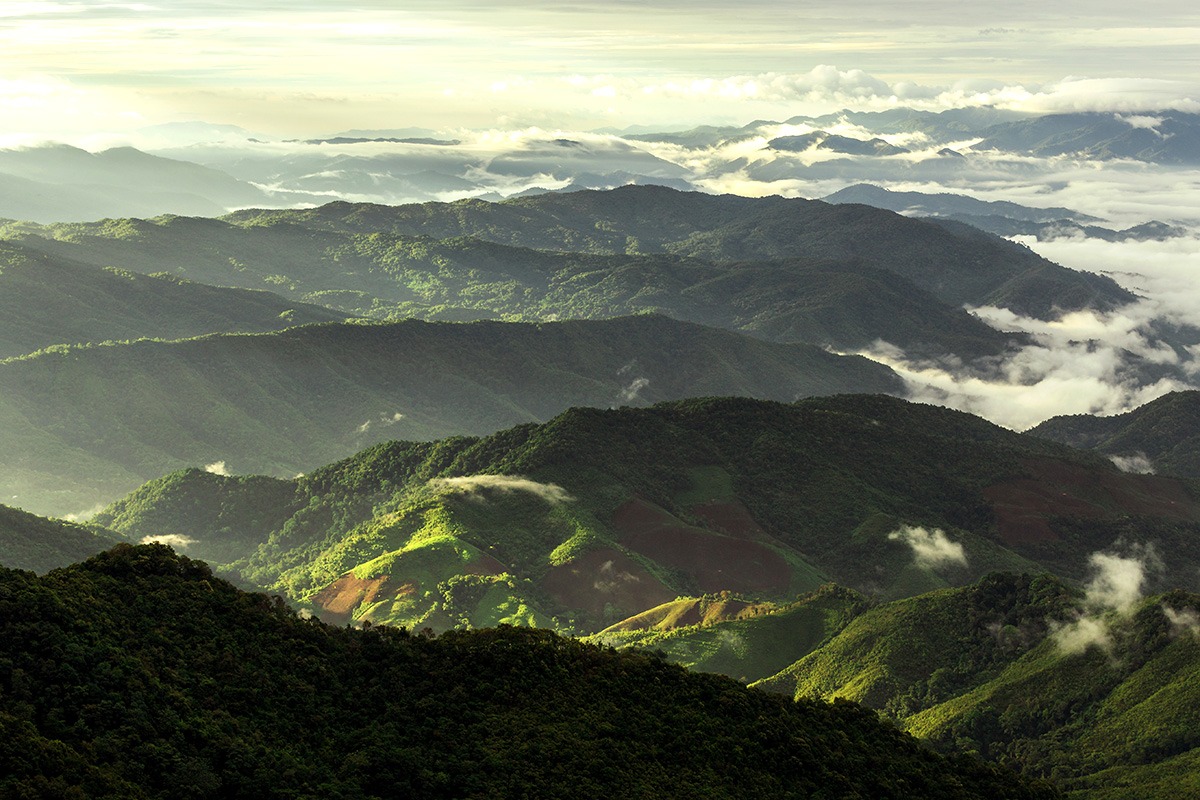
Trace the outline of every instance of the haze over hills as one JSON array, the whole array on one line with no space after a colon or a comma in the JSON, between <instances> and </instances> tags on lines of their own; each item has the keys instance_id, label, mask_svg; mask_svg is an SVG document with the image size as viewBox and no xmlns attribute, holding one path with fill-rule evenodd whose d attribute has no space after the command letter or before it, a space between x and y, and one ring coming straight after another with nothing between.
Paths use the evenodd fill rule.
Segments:
<instances>
[{"instance_id":1,"label":"haze over hills","mask_svg":"<svg viewBox=\"0 0 1200 800\"><path fill-rule=\"evenodd\" d=\"M983 201L969 196L946 193L901 192L867 184L855 184L822 198L826 202L838 204L857 203L886 209L912 216L951 219L1002 236L1035 236L1039 241L1063 238L1095 238L1112 241L1162 240L1186 235L1186 229L1156 221L1150 221L1122 230L1116 230L1093 224L1098 218L1063 208L1036 208L1005 201Z\"/></svg>"},{"instance_id":2,"label":"haze over hills","mask_svg":"<svg viewBox=\"0 0 1200 800\"><path fill-rule=\"evenodd\" d=\"M315 325L258 335L216 335L175 342L145 341L104 346L62 348L0 363L0 447L10 454L0 471L0 492L11 504L46 513L75 513L113 499L152 478L183 467L222 464L233 471L292 476L386 438L431 439L458 434L484 434L521 422L546 420L573 405L612 406L712 394L745 395L789 401L801 396L864 390L898 393L903 387L891 370L858 357L841 357L812 346L777 344L659 317L645 316L605 321L528 324L481 323L469 325L421 323Z\"/></svg>"},{"instance_id":3,"label":"haze over hills","mask_svg":"<svg viewBox=\"0 0 1200 800\"><path fill-rule=\"evenodd\" d=\"M823 260L817 256L780 261L721 264L672 255L606 254L549 252L461 237L436 240L420 236L314 230L302 211L298 217L245 225L205 219L171 218L36 228L16 224L7 229L26 247L52 255L146 272L164 269L206 283L270 289L304 302L323 304L347 313L378 318L416 317L457 321L487 318L515 319L604 318L650 311L708 325L740 330L777 341L805 341L854 351L881 339L919 351L975 355L1001 352L1011 340L955 306L951 308L927 292L863 260Z\"/></svg>"},{"instance_id":4,"label":"haze over hills","mask_svg":"<svg viewBox=\"0 0 1200 800\"><path fill-rule=\"evenodd\" d=\"M6 178L0 185L0 217L45 222L100 219L106 217L153 216L165 213L217 215L234 208L279 201L253 185L240 181L221 171L185 161L154 156L130 147L113 148L94 153L62 144L14 149L0 149L0 174Z\"/></svg>"},{"instance_id":5,"label":"haze over hills","mask_svg":"<svg viewBox=\"0 0 1200 800\"><path fill-rule=\"evenodd\" d=\"M0 79L0 797L485 800L613 798L1171 800L1200 790L1200 260L1200 57L1187 4L979 4L649 0L637 3L423 3L40 2L2 5Z\"/></svg>"},{"instance_id":6,"label":"haze over hills","mask_svg":"<svg viewBox=\"0 0 1200 800\"><path fill-rule=\"evenodd\" d=\"M188 281L166 273L149 275L113 268L99 268L32 250L8 240L0 243L0 359L27 354L52 345L150 338L177 339L215 332L251 332L275 330L296 325L345 319L346 315L324 307L289 300L267 291L219 288Z\"/></svg>"},{"instance_id":7,"label":"haze over hills","mask_svg":"<svg viewBox=\"0 0 1200 800\"><path fill-rule=\"evenodd\" d=\"M65 521L44 518L0 504L0 564L9 569L27 570L42 573L79 562L122 541L121 537L110 531Z\"/></svg>"}]
</instances>

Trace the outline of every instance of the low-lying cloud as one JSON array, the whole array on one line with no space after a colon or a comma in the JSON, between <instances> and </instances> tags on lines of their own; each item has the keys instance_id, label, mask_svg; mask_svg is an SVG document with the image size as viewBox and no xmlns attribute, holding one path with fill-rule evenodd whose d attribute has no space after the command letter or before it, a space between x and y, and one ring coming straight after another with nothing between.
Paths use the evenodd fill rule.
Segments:
<instances>
[{"instance_id":1,"label":"low-lying cloud","mask_svg":"<svg viewBox=\"0 0 1200 800\"><path fill-rule=\"evenodd\" d=\"M894 541L902 541L910 547L913 553L915 563L920 567L933 569L953 565L966 566L968 562L964 547L961 543L951 541L943 530L909 526L906 525L888 534L888 539Z\"/></svg>"},{"instance_id":2,"label":"low-lying cloud","mask_svg":"<svg viewBox=\"0 0 1200 800\"><path fill-rule=\"evenodd\" d=\"M637 377L629 384L620 390L618 398L621 402L629 403L637 401L641 393L650 383L649 379L642 377Z\"/></svg>"},{"instance_id":3,"label":"low-lying cloud","mask_svg":"<svg viewBox=\"0 0 1200 800\"><path fill-rule=\"evenodd\" d=\"M1172 636L1176 637L1186 633L1195 636L1200 636L1200 614L1196 609L1188 607L1177 609L1164 605L1162 609L1172 628Z\"/></svg>"},{"instance_id":4,"label":"low-lying cloud","mask_svg":"<svg viewBox=\"0 0 1200 800\"><path fill-rule=\"evenodd\" d=\"M521 492L536 495L552 505L557 505L575 500L563 487L552 483L540 483L521 476L481 474L480 475L433 479L428 483L431 488L451 493L481 496L483 489L508 493Z\"/></svg>"},{"instance_id":5,"label":"low-lying cloud","mask_svg":"<svg viewBox=\"0 0 1200 800\"><path fill-rule=\"evenodd\" d=\"M190 546L197 543L197 539L180 534L163 534L159 535L144 536L140 541L141 544L147 544L156 543L166 545L178 550L185 550Z\"/></svg>"},{"instance_id":6,"label":"low-lying cloud","mask_svg":"<svg viewBox=\"0 0 1200 800\"><path fill-rule=\"evenodd\" d=\"M1142 598L1144 585L1150 572L1162 569L1162 562L1152 544L1130 549L1130 555L1099 552L1093 553L1089 559L1093 575L1086 588L1082 614L1069 624L1051 624L1052 635L1063 652L1070 654L1081 653L1094 646L1110 652L1113 644L1110 617L1128 615Z\"/></svg>"},{"instance_id":7,"label":"low-lying cloud","mask_svg":"<svg viewBox=\"0 0 1200 800\"><path fill-rule=\"evenodd\" d=\"M397 411L389 414L385 413L380 415L374 419L368 419L355 429L359 435L368 433L374 427L389 427L396 424L405 418L404 414Z\"/></svg>"},{"instance_id":8,"label":"low-lying cloud","mask_svg":"<svg viewBox=\"0 0 1200 800\"><path fill-rule=\"evenodd\" d=\"M1155 329L1161 307L1156 301L1146 300L1130 304L1111 312L1085 311L1067 313L1052 321L1022 317L1006 309L990 307L972 309L975 315L996 329L1023 334L1033 342L1002 355L966 363L952 357L936 361L910 358L904 351L883 341L859 353L892 368L906 381L908 398L968 411L1015 430L1024 430L1052 416L1067 414L1114 414L1126 412L1173 391L1191 389L1197 369L1194 355L1172 348L1158 338Z\"/></svg>"},{"instance_id":9,"label":"low-lying cloud","mask_svg":"<svg viewBox=\"0 0 1200 800\"><path fill-rule=\"evenodd\" d=\"M97 514L104 510L106 504L100 503L92 507L83 511L64 515L62 519L68 522L80 523L89 520Z\"/></svg>"},{"instance_id":10,"label":"low-lying cloud","mask_svg":"<svg viewBox=\"0 0 1200 800\"><path fill-rule=\"evenodd\" d=\"M1145 454L1140 452L1129 455L1110 455L1109 458L1121 471L1134 474L1155 474L1155 469L1153 463Z\"/></svg>"},{"instance_id":11,"label":"low-lying cloud","mask_svg":"<svg viewBox=\"0 0 1200 800\"><path fill-rule=\"evenodd\" d=\"M226 462L223 460L204 465L204 471L213 474L223 476L229 476L230 472L228 471Z\"/></svg>"}]
</instances>

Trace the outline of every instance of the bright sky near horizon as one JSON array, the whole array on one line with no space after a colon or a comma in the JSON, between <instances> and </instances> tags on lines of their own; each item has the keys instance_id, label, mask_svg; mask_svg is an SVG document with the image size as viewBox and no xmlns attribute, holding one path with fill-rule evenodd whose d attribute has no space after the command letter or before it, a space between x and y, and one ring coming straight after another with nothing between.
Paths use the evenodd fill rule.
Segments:
<instances>
[{"instance_id":1,"label":"bright sky near horizon","mask_svg":"<svg viewBox=\"0 0 1200 800\"><path fill-rule=\"evenodd\" d=\"M1200 12L1193 3L1088 1L976 3L949 2L708 0L477 2L469 0L232 2L228 0L150 0L144 3L91 0L0 0L0 133L67 134L199 119L281 135L323 135L351 128L621 127L637 124L677 127L856 108L916 105L931 109L988 102L1034 110L1080 109L1145 110L1168 107L1200 111Z\"/></svg>"}]
</instances>

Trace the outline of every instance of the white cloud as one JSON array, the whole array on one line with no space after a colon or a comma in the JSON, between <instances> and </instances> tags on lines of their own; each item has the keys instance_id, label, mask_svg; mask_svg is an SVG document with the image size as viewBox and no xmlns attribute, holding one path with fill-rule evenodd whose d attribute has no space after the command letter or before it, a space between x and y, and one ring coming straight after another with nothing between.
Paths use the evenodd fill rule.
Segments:
<instances>
[{"instance_id":1,"label":"white cloud","mask_svg":"<svg viewBox=\"0 0 1200 800\"><path fill-rule=\"evenodd\" d=\"M146 544L155 543L167 545L175 549L186 549L191 545L197 543L198 540L181 534L165 534L163 535L144 536L140 541L141 544Z\"/></svg>"},{"instance_id":2,"label":"white cloud","mask_svg":"<svg viewBox=\"0 0 1200 800\"><path fill-rule=\"evenodd\" d=\"M230 474L227 468L226 462L222 460L208 464L204 468L205 471L209 473L224 476L229 476Z\"/></svg>"},{"instance_id":3,"label":"white cloud","mask_svg":"<svg viewBox=\"0 0 1200 800\"><path fill-rule=\"evenodd\" d=\"M1127 615L1143 597L1143 587L1149 571L1162 569L1162 562L1155 549L1149 545L1133 548L1129 556L1101 552L1093 553L1089 560L1093 575L1086 588L1083 614L1068 624L1057 623L1051 624L1051 633L1062 650L1068 654L1081 653L1091 647L1098 647L1106 651L1112 649L1112 638L1109 620L1112 614Z\"/></svg>"},{"instance_id":4,"label":"white cloud","mask_svg":"<svg viewBox=\"0 0 1200 800\"><path fill-rule=\"evenodd\" d=\"M1131 455L1110 455L1109 458L1122 472L1137 474L1155 474L1155 469L1150 459L1143 453L1136 453Z\"/></svg>"},{"instance_id":5,"label":"white cloud","mask_svg":"<svg viewBox=\"0 0 1200 800\"><path fill-rule=\"evenodd\" d=\"M1105 621L1097 617L1086 616L1065 625L1052 625L1052 633L1060 649L1067 654L1079 654L1094 646L1107 652L1111 650L1112 640L1108 626Z\"/></svg>"},{"instance_id":6,"label":"white cloud","mask_svg":"<svg viewBox=\"0 0 1200 800\"><path fill-rule=\"evenodd\" d=\"M80 512L67 514L62 517L65 521L78 523L87 521L105 509L105 504L101 503L90 508Z\"/></svg>"},{"instance_id":7,"label":"white cloud","mask_svg":"<svg viewBox=\"0 0 1200 800\"><path fill-rule=\"evenodd\" d=\"M535 495L554 505L573 501L573 497L561 486L551 483L540 483L520 476L504 475L480 474L479 475L432 479L428 484L431 488L452 493L475 494L484 489L505 492L521 492Z\"/></svg>"},{"instance_id":8,"label":"white cloud","mask_svg":"<svg viewBox=\"0 0 1200 800\"><path fill-rule=\"evenodd\" d=\"M922 527L905 526L888 534L888 539L894 541L902 541L912 549L915 562L918 566L931 569L949 565L966 566L968 562L963 545L950 540L942 529L929 530Z\"/></svg>"},{"instance_id":9,"label":"white cloud","mask_svg":"<svg viewBox=\"0 0 1200 800\"><path fill-rule=\"evenodd\" d=\"M637 377L621 390L619 394L619 400L626 403L630 403L635 401L639 398L641 391L650 384L650 380L644 377Z\"/></svg>"},{"instance_id":10,"label":"white cloud","mask_svg":"<svg viewBox=\"0 0 1200 800\"><path fill-rule=\"evenodd\" d=\"M400 412L384 413L373 419L368 419L356 428L356 433L361 434L365 434L370 431L373 427L389 427L396 424L405 418L404 414Z\"/></svg>"}]
</instances>

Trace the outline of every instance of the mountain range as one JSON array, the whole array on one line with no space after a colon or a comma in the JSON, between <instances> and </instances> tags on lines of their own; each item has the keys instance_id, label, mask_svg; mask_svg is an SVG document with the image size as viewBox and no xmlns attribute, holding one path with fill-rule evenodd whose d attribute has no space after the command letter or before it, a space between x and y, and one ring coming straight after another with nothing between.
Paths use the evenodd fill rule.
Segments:
<instances>
[{"instance_id":1,"label":"mountain range","mask_svg":"<svg viewBox=\"0 0 1200 800\"><path fill-rule=\"evenodd\" d=\"M181 341L146 341L55 348L0 363L0 445L9 456L0 468L0 495L27 509L60 514L75 513L115 499L149 479L190 465L291 477L386 438L433 439L458 434L485 434L520 422L545 421L573 405L616 406L710 394L743 395L789 401L801 396L866 390L899 393L903 385L889 369L862 358L837 356L810 345L773 343L654 315L603 321L450 324L419 322L311 325L268 334L213 335Z\"/></svg>"}]
</instances>

